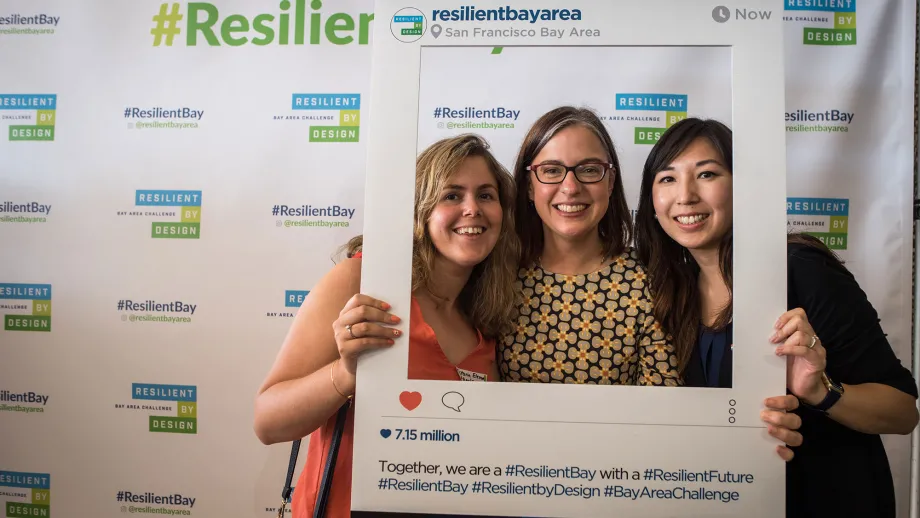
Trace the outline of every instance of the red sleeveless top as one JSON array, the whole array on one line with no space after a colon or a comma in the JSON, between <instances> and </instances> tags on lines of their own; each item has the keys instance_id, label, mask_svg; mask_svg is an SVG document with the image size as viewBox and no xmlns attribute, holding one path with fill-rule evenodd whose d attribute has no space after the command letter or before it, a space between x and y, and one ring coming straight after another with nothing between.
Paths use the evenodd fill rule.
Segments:
<instances>
[{"instance_id":1,"label":"red sleeveless top","mask_svg":"<svg viewBox=\"0 0 920 518\"><path fill-rule=\"evenodd\" d=\"M489 381L488 376L495 361L495 340L486 339L477 331L479 339L477 346L463 361L456 365L452 364L444 354L431 327L424 321L421 310L416 300L412 298L409 335L408 379L443 380L458 381L472 377ZM322 427L310 434L304 470L297 481L292 499L292 518L312 518L329 446L334 430L336 416L334 413ZM350 517L354 415L354 403L348 414L336 461L326 515L330 518ZM465 371L462 375L458 369Z\"/></svg>"}]
</instances>

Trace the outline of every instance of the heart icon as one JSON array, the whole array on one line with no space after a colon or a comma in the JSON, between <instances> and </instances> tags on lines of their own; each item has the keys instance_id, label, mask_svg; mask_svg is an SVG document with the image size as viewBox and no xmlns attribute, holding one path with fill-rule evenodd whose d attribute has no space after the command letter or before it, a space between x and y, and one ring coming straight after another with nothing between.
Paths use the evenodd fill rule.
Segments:
<instances>
[{"instance_id":1,"label":"heart icon","mask_svg":"<svg viewBox=\"0 0 920 518\"><path fill-rule=\"evenodd\" d=\"M382 429L381 428L380 433L383 438L389 438L391 434L391 430L389 429Z\"/></svg>"},{"instance_id":2,"label":"heart icon","mask_svg":"<svg viewBox=\"0 0 920 518\"><path fill-rule=\"evenodd\" d=\"M418 407L422 400L422 395L418 392L403 391L399 397L400 402L406 409L411 411Z\"/></svg>"}]
</instances>

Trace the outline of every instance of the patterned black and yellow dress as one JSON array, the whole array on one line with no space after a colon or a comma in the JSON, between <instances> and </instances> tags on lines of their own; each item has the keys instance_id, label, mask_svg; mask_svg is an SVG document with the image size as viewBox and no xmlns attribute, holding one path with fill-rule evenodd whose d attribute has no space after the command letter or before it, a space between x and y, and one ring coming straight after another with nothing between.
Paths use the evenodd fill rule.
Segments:
<instances>
[{"instance_id":1,"label":"patterned black and yellow dress","mask_svg":"<svg viewBox=\"0 0 920 518\"><path fill-rule=\"evenodd\" d=\"M521 296L517 304L515 329L499 343L499 364L503 381L521 382L682 386L677 366L677 358L668 337L652 314L652 303L647 284L647 272L640 266L634 250L629 249L610 264L596 272L584 275L564 275L547 272L537 265L520 269L516 286Z\"/></svg>"}]
</instances>

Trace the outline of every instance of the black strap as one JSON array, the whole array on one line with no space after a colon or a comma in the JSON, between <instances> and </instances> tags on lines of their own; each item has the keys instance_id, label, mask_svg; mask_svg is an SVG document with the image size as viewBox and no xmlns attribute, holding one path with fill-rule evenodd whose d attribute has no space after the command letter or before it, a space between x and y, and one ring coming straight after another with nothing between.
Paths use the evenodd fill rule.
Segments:
<instances>
[{"instance_id":1,"label":"black strap","mask_svg":"<svg viewBox=\"0 0 920 518\"><path fill-rule=\"evenodd\" d=\"M337 418L321 483L320 489L314 509L314 518L323 518L328 500L329 492L331 488L331 482L338 450L344 430L345 423L351 400L349 399L337 412ZM283 518L287 504L294 489L291 485L301 443L300 439L293 441L285 483L282 493L282 503L278 511L278 517Z\"/></svg>"},{"instance_id":2,"label":"black strap","mask_svg":"<svg viewBox=\"0 0 920 518\"><path fill-rule=\"evenodd\" d=\"M289 502L292 491L291 485L296 463L298 457L301 440L300 439L293 441L290 456L289 464L284 487L282 493L282 502Z\"/></svg>"},{"instance_id":3,"label":"black strap","mask_svg":"<svg viewBox=\"0 0 920 518\"><path fill-rule=\"evenodd\" d=\"M329 493L331 489L333 474L338 451L344 429L346 419L351 403L351 398L342 405L338 411L334 433L331 441L322 479L314 508L314 518L323 518L325 515Z\"/></svg>"}]
</instances>

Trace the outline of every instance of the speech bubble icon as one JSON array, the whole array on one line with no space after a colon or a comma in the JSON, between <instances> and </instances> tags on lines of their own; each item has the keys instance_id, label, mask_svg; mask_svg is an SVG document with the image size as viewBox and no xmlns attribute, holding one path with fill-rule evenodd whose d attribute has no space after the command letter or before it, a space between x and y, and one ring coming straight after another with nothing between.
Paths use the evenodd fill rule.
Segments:
<instances>
[{"instance_id":1,"label":"speech bubble icon","mask_svg":"<svg viewBox=\"0 0 920 518\"><path fill-rule=\"evenodd\" d=\"M437 39L442 31L442 27L438 24L433 24L430 30L433 36Z\"/></svg>"},{"instance_id":2,"label":"speech bubble icon","mask_svg":"<svg viewBox=\"0 0 920 518\"><path fill-rule=\"evenodd\" d=\"M463 395L458 392L453 391L445 393L442 397L442 404L446 407L451 409L457 412L461 412L460 407L465 403L465 399Z\"/></svg>"}]
</instances>

